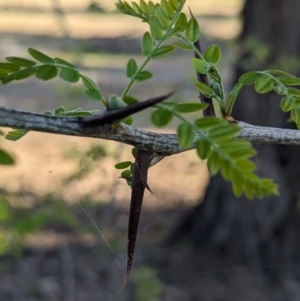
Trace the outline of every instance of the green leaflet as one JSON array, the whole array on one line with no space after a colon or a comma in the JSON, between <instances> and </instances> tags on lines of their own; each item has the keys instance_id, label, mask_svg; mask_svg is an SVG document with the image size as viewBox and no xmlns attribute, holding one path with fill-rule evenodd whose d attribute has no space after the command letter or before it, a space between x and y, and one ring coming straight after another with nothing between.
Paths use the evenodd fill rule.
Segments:
<instances>
[{"instance_id":1,"label":"green leaflet","mask_svg":"<svg viewBox=\"0 0 300 301\"><path fill-rule=\"evenodd\" d=\"M50 80L56 77L58 72L57 68L55 66L49 65L45 65L38 67L36 71L36 77L41 80L45 81Z\"/></svg>"},{"instance_id":2,"label":"green leaflet","mask_svg":"<svg viewBox=\"0 0 300 301\"><path fill-rule=\"evenodd\" d=\"M196 71L201 74L207 74L208 70L208 63L204 60L197 58L193 58L192 61L192 63Z\"/></svg>"},{"instance_id":3,"label":"green leaflet","mask_svg":"<svg viewBox=\"0 0 300 301\"><path fill-rule=\"evenodd\" d=\"M255 82L254 89L255 87L256 92L263 94L267 93L273 90L274 88L274 82L272 78L265 76L261 77L259 77Z\"/></svg>"},{"instance_id":4,"label":"green leaflet","mask_svg":"<svg viewBox=\"0 0 300 301\"><path fill-rule=\"evenodd\" d=\"M200 31L198 23L196 19L195 18L191 18L188 22L187 24L186 33L186 37L189 41L193 43L197 41L199 39L200 35Z\"/></svg>"},{"instance_id":5,"label":"green leaflet","mask_svg":"<svg viewBox=\"0 0 300 301\"><path fill-rule=\"evenodd\" d=\"M193 129L190 124L186 123L183 123L179 125L177 129L177 133L179 144L181 148L181 149L185 149L189 148L192 144L194 139L194 136Z\"/></svg>"},{"instance_id":6,"label":"green leaflet","mask_svg":"<svg viewBox=\"0 0 300 301\"><path fill-rule=\"evenodd\" d=\"M14 164L14 160L12 156L7 152L4 150L0 148L0 165L10 165Z\"/></svg>"},{"instance_id":7,"label":"green leaflet","mask_svg":"<svg viewBox=\"0 0 300 301\"><path fill-rule=\"evenodd\" d=\"M38 61L44 63L55 63L55 61L54 59L39 51L33 48L28 48L28 51L30 55Z\"/></svg>"},{"instance_id":8,"label":"green leaflet","mask_svg":"<svg viewBox=\"0 0 300 301\"><path fill-rule=\"evenodd\" d=\"M169 124L173 117L173 115L170 111L163 109L157 109L159 110L155 110L151 115L151 120L152 124L158 127L163 127Z\"/></svg>"},{"instance_id":9,"label":"green leaflet","mask_svg":"<svg viewBox=\"0 0 300 301\"><path fill-rule=\"evenodd\" d=\"M191 113L203 110L206 108L207 108L208 104L204 103L180 103L174 106L174 110L181 113Z\"/></svg>"},{"instance_id":10,"label":"green leaflet","mask_svg":"<svg viewBox=\"0 0 300 301\"><path fill-rule=\"evenodd\" d=\"M146 32L145 32L142 39L141 48L142 54L146 56L150 55L151 52L153 48L153 41L150 33L148 31Z\"/></svg>"},{"instance_id":11,"label":"green leaflet","mask_svg":"<svg viewBox=\"0 0 300 301\"><path fill-rule=\"evenodd\" d=\"M128 78L132 78L135 74L137 70L138 69L137 64L133 58L130 58L127 64L126 71L126 75Z\"/></svg>"},{"instance_id":12,"label":"green leaflet","mask_svg":"<svg viewBox=\"0 0 300 301\"><path fill-rule=\"evenodd\" d=\"M250 85L255 83L257 79L261 77L261 74L260 74L256 72L250 72L243 74L239 79L239 83L243 85Z\"/></svg>"},{"instance_id":13,"label":"green leaflet","mask_svg":"<svg viewBox=\"0 0 300 301\"><path fill-rule=\"evenodd\" d=\"M64 68L63 67L59 75L60 77L61 78L66 81L71 83L75 83L79 81L80 77L80 74L75 70L71 68L67 67Z\"/></svg>"},{"instance_id":14,"label":"green leaflet","mask_svg":"<svg viewBox=\"0 0 300 301\"><path fill-rule=\"evenodd\" d=\"M126 161L118 163L115 165L116 170L117 169L124 169L129 167L130 165L131 167L132 162L130 161Z\"/></svg>"},{"instance_id":15,"label":"green leaflet","mask_svg":"<svg viewBox=\"0 0 300 301\"><path fill-rule=\"evenodd\" d=\"M215 64L220 60L221 56L221 52L218 46L214 45L212 45L205 51L204 56L205 60L210 63Z\"/></svg>"}]
</instances>

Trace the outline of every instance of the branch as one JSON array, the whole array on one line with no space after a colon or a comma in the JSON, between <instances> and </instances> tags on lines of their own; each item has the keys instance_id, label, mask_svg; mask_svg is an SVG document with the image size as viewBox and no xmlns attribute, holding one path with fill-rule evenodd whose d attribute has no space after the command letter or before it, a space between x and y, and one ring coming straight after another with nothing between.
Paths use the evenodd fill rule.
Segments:
<instances>
[{"instance_id":1,"label":"branch","mask_svg":"<svg viewBox=\"0 0 300 301\"><path fill-rule=\"evenodd\" d=\"M116 141L135 146L141 150L151 152L159 153L166 156L182 152L179 146L176 134L167 134L157 133L131 127L124 124L113 125L108 128L101 126L83 126L83 118L79 117L61 117L51 116L11 109L4 107L0 107L0 126L23 129L42 132L85 137L90 137ZM285 129L268 127L254 126L243 122L237 121L242 130L238 136L252 142L295 145L300 145L300 130Z\"/></svg>"}]
</instances>

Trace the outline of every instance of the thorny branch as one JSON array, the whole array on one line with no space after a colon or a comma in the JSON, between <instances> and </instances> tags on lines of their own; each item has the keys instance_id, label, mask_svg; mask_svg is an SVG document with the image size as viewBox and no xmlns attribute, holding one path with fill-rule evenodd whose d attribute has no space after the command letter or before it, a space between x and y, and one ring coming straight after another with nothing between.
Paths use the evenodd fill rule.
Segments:
<instances>
[{"instance_id":1,"label":"thorny branch","mask_svg":"<svg viewBox=\"0 0 300 301\"><path fill-rule=\"evenodd\" d=\"M45 115L7 108L0 106L0 126L5 127L16 128L42 132L83 137L90 137L116 141L134 146L145 151L158 153L164 155L172 155L182 152L179 146L176 134L169 134L157 133L145 130L133 128L122 123L114 127L110 127L108 131L100 126L84 126L82 117L60 117ZM285 129L269 127L256 126L239 121L236 123L241 127L241 131L237 137L256 143L283 144L290 145L300 145L300 130ZM195 135L195 140L198 138ZM195 147L194 144L191 149Z\"/></svg>"}]
</instances>

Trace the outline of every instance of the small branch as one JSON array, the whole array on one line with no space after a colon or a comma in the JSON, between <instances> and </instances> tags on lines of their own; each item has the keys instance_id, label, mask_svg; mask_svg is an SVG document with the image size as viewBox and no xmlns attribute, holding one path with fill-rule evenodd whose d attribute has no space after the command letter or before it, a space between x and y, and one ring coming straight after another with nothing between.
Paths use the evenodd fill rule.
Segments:
<instances>
[{"instance_id":1,"label":"small branch","mask_svg":"<svg viewBox=\"0 0 300 301\"><path fill-rule=\"evenodd\" d=\"M110 126L109 130L100 126L83 126L83 119L79 117L61 117L51 116L11 109L4 107L0 107L0 126L5 127L16 128L42 132L84 137L90 137L116 141L134 146L144 151L153 152L163 155L170 155L182 152L179 146L176 134L167 134L157 133L131 127L124 124L120 124L116 126ZM268 127L254 126L243 122L237 121L242 130L238 137L243 138L251 142L296 145L300 145L300 130L274 128Z\"/></svg>"}]
</instances>

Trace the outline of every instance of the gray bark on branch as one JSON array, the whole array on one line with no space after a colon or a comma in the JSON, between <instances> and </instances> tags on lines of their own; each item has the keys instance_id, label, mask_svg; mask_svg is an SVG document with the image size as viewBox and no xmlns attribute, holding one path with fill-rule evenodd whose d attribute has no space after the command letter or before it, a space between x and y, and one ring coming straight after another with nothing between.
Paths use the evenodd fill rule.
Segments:
<instances>
[{"instance_id":1,"label":"gray bark on branch","mask_svg":"<svg viewBox=\"0 0 300 301\"><path fill-rule=\"evenodd\" d=\"M122 123L115 126L111 126L108 128L101 126L83 126L82 117L62 117L52 116L35 113L12 109L4 107L0 107L0 126L5 127L23 129L42 132L76 136L97 138L116 141L134 146L145 151L158 153L165 156L179 153L183 151L179 146L176 134L169 134L157 133L141 129L137 129ZM256 126L238 121L237 123L242 129L238 136L252 142L261 143L283 144L292 145L300 145L300 131L298 130Z\"/></svg>"}]
</instances>

